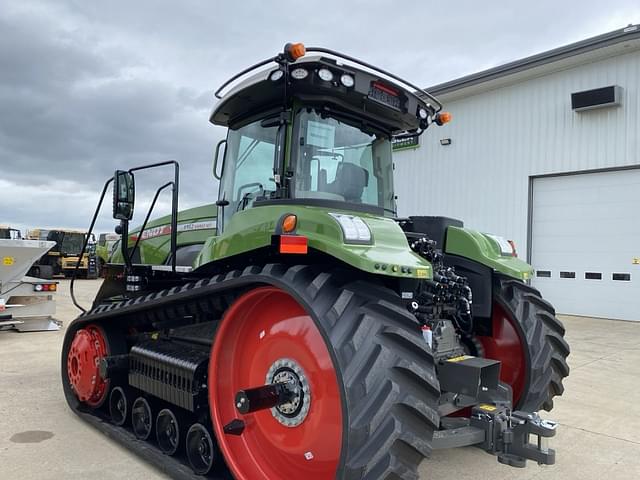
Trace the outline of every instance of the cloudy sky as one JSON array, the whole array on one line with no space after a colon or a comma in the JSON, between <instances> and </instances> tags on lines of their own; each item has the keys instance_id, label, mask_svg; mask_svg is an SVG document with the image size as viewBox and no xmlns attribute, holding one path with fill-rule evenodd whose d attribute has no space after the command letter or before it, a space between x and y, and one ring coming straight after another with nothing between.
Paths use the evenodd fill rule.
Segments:
<instances>
[{"instance_id":1,"label":"cloudy sky","mask_svg":"<svg viewBox=\"0 0 640 480\"><path fill-rule=\"evenodd\" d=\"M0 222L23 228L42 226L87 227L104 181L118 168L171 159L181 161L181 208L214 201L218 190L211 174L212 150L225 131L208 123L208 115L215 102L212 93L223 80L249 64L277 53L288 40L337 49L365 59L425 87L634 23L640 23L640 4L637 0L604 2L591 0L516 2L440 1L280 1L130 0L126 1L60 0L54 1L0 0ZM114 224L106 207L98 224L98 231L110 231ZM136 177L143 194L151 184L165 179ZM144 214L141 200L137 218Z\"/></svg>"}]
</instances>

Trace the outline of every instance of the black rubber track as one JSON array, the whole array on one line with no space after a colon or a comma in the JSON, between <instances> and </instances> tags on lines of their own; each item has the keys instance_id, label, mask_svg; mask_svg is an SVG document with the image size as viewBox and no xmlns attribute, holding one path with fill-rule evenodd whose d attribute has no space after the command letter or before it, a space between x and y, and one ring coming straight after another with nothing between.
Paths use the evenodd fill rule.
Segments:
<instances>
[{"instance_id":1,"label":"black rubber track","mask_svg":"<svg viewBox=\"0 0 640 480\"><path fill-rule=\"evenodd\" d=\"M327 342L342 389L344 429L341 462L337 478L341 480L414 480L418 478L417 467L424 458L430 456L433 433L439 424L437 409L440 393L432 353L423 340L417 319L405 309L396 293L380 285L352 278L352 273L344 271L327 273L311 266L288 266L273 264L262 267L251 267L206 279L125 302L99 306L75 320L69 327L63 347L62 366L63 384L68 403L74 411L110 436L125 444L175 478L203 478L188 474L183 464L173 458L157 455L158 449L152 445L133 441L125 429L119 434L101 418L92 416L78 404L66 381L66 354L75 330L89 323L118 322L123 318L146 318L161 319L174 313L193 314L220 308L220 299L232 297L257 285L273 285L288 292L310 313Z\"/></svg>"},{"instance_id":2,"label":"black rubber track","mask_svg":"<svg viewBox=\"0 0 640 480\"><path fill-rule=\"evenodd\" d=\"M570 372L567 360L570 350L568 343L564 340L565 328L556 316L554 307L543 298L538 290L520 281L498 274L494 278L494 298L516 322L523 343L526 347L525 356L528 363L528 374L522 396L515 408L526 411L537 411L541 409L552 411L554 397L564 392L563 380Z\"/></svg>"}]
</instances>

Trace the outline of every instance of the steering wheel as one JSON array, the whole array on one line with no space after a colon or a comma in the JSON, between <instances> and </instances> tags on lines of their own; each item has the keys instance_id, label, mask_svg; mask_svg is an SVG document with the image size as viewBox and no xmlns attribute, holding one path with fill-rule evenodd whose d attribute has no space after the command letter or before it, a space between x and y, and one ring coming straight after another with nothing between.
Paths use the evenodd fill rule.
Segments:
<instances>
[{"instance_id":1,"label":"steering wheel","mask_svg":"<svg viewBox=\"0 0 640 480\"><path fill-rule=\"evenodd\" d=\"M240 199L242 198L241 193L244 190L251 187L259 187L258 190L263 190L263 187L261 183L257 182L251 182L253 183L248 183L240 186L237 191L237 195L236 198ZM253 192L249 192L247 193L251 193Z\"/></svg>"},{"instance_id":2,"label":"steering wheel","mask_svg":"<svg viewBox=\"0 0 640 480\"><path fill-rule=\"evenodd\" d=\"M240 186L237 191L238 204L236 208L236 212L240 209L241 205L243 210L246 206L247 201L250 195L257 191L264 191L264 188L262 184L258 182L251 182L253 183L248 183ZM246 193L241 197L241 192L246 189L252 187L258 187L257 189Z\"/></svg>"}]
</instances>

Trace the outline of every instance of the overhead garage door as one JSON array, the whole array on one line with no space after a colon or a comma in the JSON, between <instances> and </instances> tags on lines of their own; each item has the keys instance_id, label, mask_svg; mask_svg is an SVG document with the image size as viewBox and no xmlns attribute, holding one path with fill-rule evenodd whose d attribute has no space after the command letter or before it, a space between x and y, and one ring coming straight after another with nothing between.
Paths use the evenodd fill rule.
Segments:
<instances>
[{"instance_id":1,"label":"overhead garage door","mask_svg":"<svg viewBox=\"0 0 640 480\"><path fill-rule=\"evenodd\" d=\"M640 170L624 170L620 171L537 178L533 180L531 259L535 271L533 283L556 308L559 313L640 321Z\"/></svg>"}]
</instances>

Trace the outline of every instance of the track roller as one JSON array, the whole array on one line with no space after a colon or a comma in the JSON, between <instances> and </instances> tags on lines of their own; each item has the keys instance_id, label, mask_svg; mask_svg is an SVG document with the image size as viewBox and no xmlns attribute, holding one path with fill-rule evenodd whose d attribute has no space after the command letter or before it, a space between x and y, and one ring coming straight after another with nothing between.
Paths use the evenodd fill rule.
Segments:
<instances>
[{"instance_id":1,"label":"track roller","mask_svg":"<svg viewBox=\"0 0 640 480\"><path fill-rule=\"evenodd\" d=\"M209 473L217 459L217 455L211 434L205 426L199 423L197 423L191 426L186 436L186 451L189 462L194 472L199 475L205 475Z\"/></svg>"},{"instance_id":2,"label":"track roller","mask_svg":"<svg viewBox=\"0 0 640 480\"><path fill-rule=\"evenodd\" d=\"M118 426L122 426L127 422L131 409L131 402L130 398L122 387L115 387L111 392L109 399L109 410L112 422Z\"/></svg>"},{"instance_id":3,"label":"track roller","mask_svg":"<svg viewBox=\"0 0 640 480\"><path fill-rule=\"evenodd\" d=\"M138 397L133 404L132 409L131 418L133 430L134 433L137 438L142 440L146 440L150 437L153 430L153 420L152 411L148 401L142 397Z\"/></svg>"},{"instance_id":4,"label":"track roller","mask_svg":"<svg viewBox=\"0 0 640 480\"><path fill-rule=\"evenodd\" d=\"M169 409L163 409L158 414L156 421L156 436L159 448L167 455L173 455L177 452L180 442L182 431L181 433L180 424L175 414Z\"/></svg>"}]
</instances>

